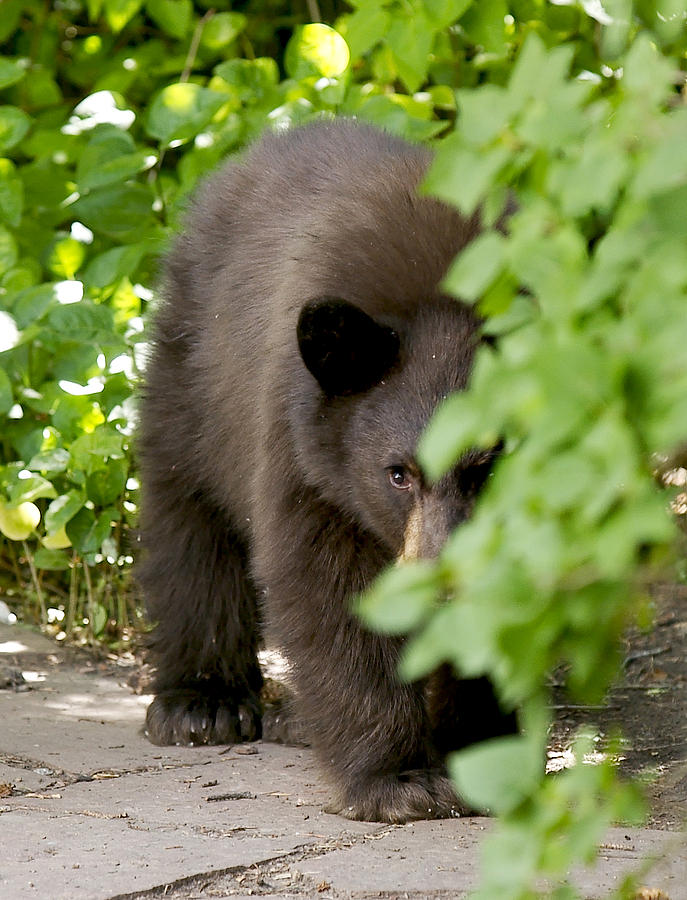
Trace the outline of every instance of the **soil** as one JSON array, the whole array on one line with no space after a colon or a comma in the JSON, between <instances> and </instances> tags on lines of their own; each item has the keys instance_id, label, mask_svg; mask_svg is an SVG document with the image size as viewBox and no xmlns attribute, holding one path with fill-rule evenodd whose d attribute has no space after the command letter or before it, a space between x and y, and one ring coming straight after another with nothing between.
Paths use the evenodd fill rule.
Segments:
<instances>
[{"instance_id":1,"label":"soil","mask_svg":"<svg viewBox=\"0 0 687 900\"><path fill-rule=\"evenodd\" d=\"M663 829L680 828L687 820L687 585L664 584L654 588L655 619L654 628L648 633L633 631L626 639L622 679L611 691L606 703L597 707L581 707L570 703L560 687L554 689L556 720L549 747L549 768L563 766L576 730L583 724L595 726L599 751L603 752L609 738L620 730L623 736L620 764L622 772L648 779L647 794L650 807L648 827Z\"/></svg>"}]
</instances>

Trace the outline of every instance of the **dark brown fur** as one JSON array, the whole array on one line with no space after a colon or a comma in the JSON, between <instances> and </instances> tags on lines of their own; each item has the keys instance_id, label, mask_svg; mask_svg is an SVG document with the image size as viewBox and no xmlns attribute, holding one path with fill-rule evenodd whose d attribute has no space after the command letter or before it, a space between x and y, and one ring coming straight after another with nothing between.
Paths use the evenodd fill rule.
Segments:
<instances>
[{"instance_id":1,"label":"dark brown fur","mask_svg":"<svg viewBox=\"0 0 687 900\"><path fill-rule=\"evenodd\" d=\"M157 669L156 696L148 712L148 736L157 743L228 742L260 736L258 645L260 616L292 665L300 709L312 741L337 790L334 808L351 817L395 822L460 813L463 807L441 769L444 751L513 728L513 717L501 715L485 682L456 682L445 667L429 684L403 684L395 677L400 641L366 631L350 612L350 600L402 552L410 512L421 522L416 551L434 555L452 527L468 516L487 463L473 453L436 485L425 484L413 461L417 439L441 398L466 384L478 333L470 311L440 293L438 285L452 258L478 232L478 223L415 193L431 158L429 152L353 122L314 125L265 139L205 184L167 261L165 301L158 313L144 399L141 447L144 484L143 534L147 553L140 572L151 618L158 621L151 640ZM400 490L390 483L390 467L404 466L412 487ZM339 346L351 353L336 361ZM347 337L340 341L339 317Z\"/></svg>"}]
</instances>

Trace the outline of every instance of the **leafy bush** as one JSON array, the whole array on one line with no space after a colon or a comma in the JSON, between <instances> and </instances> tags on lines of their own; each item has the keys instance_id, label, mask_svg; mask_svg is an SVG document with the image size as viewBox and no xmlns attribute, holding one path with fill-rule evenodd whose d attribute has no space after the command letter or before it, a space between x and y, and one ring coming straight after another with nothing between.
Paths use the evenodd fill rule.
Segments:
<instances>
[{"instance_id":1,"label":"leafy bush","mask_svg":"<svg viewBox=\"0 0 687 900\"><path fill-rule=\"evenodd\" d=\"M463 751L451 763L463 793L502 814L502 824L487 848L481 898L529 898L542 872L558 880L574 860L589 859L608 820L639 811L635 793L617 782L612 765L578 766L554 780L543 780L541 769L548 723L546 675L556 664L568 664L570 690L585 700L600 698L615 674L617 638L628 621L647 611L644 588L668 557L673 535L665 497L654 487L652 455L669 452L687 431L686 191L684 79L685 17L681 0L611 0L601 3L536 0L353 0L350 4L262 0L231 4L167 0L68 0L59 4L4 0L0 20L0 210L0 585L23 604L24 618L60 618L62 631L120 638L139 611L129 581L138 498L134 452L135 390L145 359L145 319L154 291L157 259L196 180L267 127L281 128L322 115L354 115L416 140L443 139L426 188L468 213L482 202L492 223L504 208L508 187L520 204L506 234L490 229L455 264L446 283L462 299L477 303L498 343L481 351L469 392L448 401L426 436L421 453L428 472L437 476L468 447L506 437L507 450L471 522L452 538L438 562L409 565L384 576L363 606L369 622L387 630L416 632L404 660L405 675L415 677L448 658L466 675L490 674L507 704L520 706L526 734ZM565 885L554 896L575 896Z\"/></svg>"},{"instance_id":2,"label":"leafy bush","mask_svg":"<svg viewBox=\"0 0 687 900\"><path fill-rule=\"evenodd\" d=\"M127 577L134 542L137 495L132 439L135 423L134 391L145 354L144 318L155 284L156 262L187 195L199 177L266 127L281 128L319 115L354 114L412 138L427 139L446 130L456 109L452 86L477 76L480 65L466 60L490 29L488 18L460 2L417 4L418 20L399 4L361 4L350 14L332 2L323 12L339 21L339 30L306 19L318 4L293 8L283 0L259 0L232 10L228 2L209 4L184 0L78 0L53 5L31 0L3 0L0 28L0 410L3 425L0 466L0 580L7 594L23 600L25 617L43 621L62 616L65 634L86 625L85 636L118 636L137 612ZM446 26L462 13L475 35L452 33ZM502 3L493 6L503 32Z\"/></svg>"},{"instance_id":3,"label":"leafy bush","mask_svg":"<svg viewBox=\"0 0 687 900\"><path fill-rule=\"evenodd\" d=\"M304 8L297 17L279 0L250 4L243 12L181 0L49 4L5 0L0 23L0 319L0 412L3 438L0 477L0 577L7 594L23 598L26 618L61 619L65 633L87 626L84 634L117 637L139 610L130 594L127 572L132 559L138 488L132 454L136 404L132 398L145 354L144 316L155 284L156 262L187 193L203 174L266 127L283 127L319 114L356 113L422 139L446 127L434 119L434 103L429 95L414 99L389 87L396 73L389 61L387 82L372 81L366 69L357 81L349 69L350 52L340 34L324 24L307 24Z\"/></svg>"},{"instance_id":4,"label":"leafy bush","mask_svg":"<svg viewBox=\"0 0 687 900\"><path fill-rule=\"evenodd\" d=\"M687 109L684 104L685 12L676 8L671 16L655 16L652 31L604 16L596 66L580 73L574 46L548 48L536 33L527 36L505 85L490 83L457 91L458 127L443 143L425 188L469 214L482 202L494 222L504 209L511 185L518 203L505 235L494 227L475 240L452 267L445 284L458 297L477 304L498 342L479 351L469 391L447 399L423 439L419 454L427 473L437 478L469 448L506 440L507 453L498 465L472 520L453 535L437 563L419 562L384 576L363 606L368 622L390 631L416 631L401 664L406 678L418 678L447 660L468 677L489 674L506 706L520 708L525 735L493 740L454 755L450 769L463 795L502 815L502 824L485 851L485 874L479 898L530 898L543 874L559 880L579 858L591 863L605 827L615 819L638 820L642 805L634 787L617 781L611 759L600 766L577 766L556 779L544 779L542 767L549 725L547 673L564 664L569 691L579 703L599 703L618 671L621 634L629 623L650 617L649 581L671 573L676 527L655 477L656 460L684 442L687 431L687 162ZM580 763L591 746L582 737L576 753ZM557 897L577 896L566 884L552 893Z\"/></svg>"}]
</instances>

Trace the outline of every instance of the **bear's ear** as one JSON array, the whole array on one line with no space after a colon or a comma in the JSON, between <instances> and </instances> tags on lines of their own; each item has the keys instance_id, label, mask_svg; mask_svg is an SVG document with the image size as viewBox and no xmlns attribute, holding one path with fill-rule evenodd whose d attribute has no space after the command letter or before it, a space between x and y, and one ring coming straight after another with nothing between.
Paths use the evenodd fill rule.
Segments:
<instances>
[{"instance_id":1,"label":"bear's ear","mask_svg":"<svg viewBox=\"0 0 687 900\"><path fill-rule=\"evenodd\" d=\"M377 384L396 361L399 349L399 337L391 328L381 325L357 306L336 298L324 297L308 303L301 311L297 328L297 336L300 352L304 363L328 396L338 396L362 392Z\"/></svg>"}]
</instances>

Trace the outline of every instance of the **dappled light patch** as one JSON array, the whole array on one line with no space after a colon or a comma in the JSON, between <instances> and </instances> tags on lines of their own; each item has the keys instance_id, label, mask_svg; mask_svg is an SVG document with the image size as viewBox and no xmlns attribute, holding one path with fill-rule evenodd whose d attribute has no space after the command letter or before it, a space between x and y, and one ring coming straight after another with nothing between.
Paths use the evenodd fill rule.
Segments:
<instances>
[{"instance_id":1,"label":"dappled light patch","mask_svg":"<svg viewBox=\"0 0 687 900\"><path fill-rule=\"evenodd\" d=\"M62 127L62 133L69 135L78 135L84 132L92 130L101 125L108 124L127 131L134 123L136 116L132 110L121 107L116 96L110 91L104 90L95 92L84 99L75 107L74 111L67 124Z\"/></svg>"},{"instance_id":2,"label":"dappled light patch","mask_svg":"<svg viewBox=\"0 0 687 900\"><path fill-rule=\"evenodd\" d=\"M28 651L29 650L28 646L17 640L6 641L0 642L0 654L16 654Z\"/></svg>"}]
</instances>

